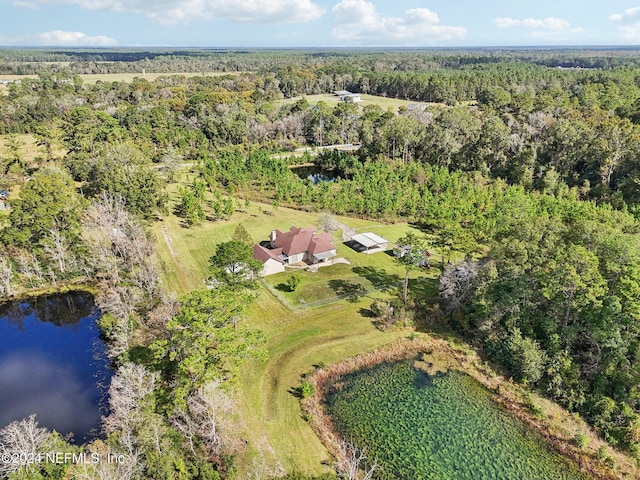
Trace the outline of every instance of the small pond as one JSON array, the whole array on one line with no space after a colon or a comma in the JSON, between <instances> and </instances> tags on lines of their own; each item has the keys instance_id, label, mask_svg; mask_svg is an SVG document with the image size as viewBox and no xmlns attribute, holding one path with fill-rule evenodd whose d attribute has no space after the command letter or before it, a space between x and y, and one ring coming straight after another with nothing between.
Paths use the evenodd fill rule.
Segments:
<instances>
[{"instance_id":1,"label":"small pond","mask_svg":"<svg viewBox=\"0 0 640 480\"><path fill-rule=\"evenodd\" d=\"M305 180L309 180L314 186L321 182L328 182L333 181L339 177L336 171L332 170L325 170L318 166L292 166L292 172L302 179Z\"/></svg>"},{"instance_id":2,"label":"small pond","mask_svg":"<svg viewBox=\"0 0 640 480\"><path fill-rule=\"evenodd\" d=\"M480 479L525 480L553 479L584 480L588 479L564 458L550 448L536 432L531 431L490 398L490 392L470 377L459 372L451 372L430 377L414 368L412 361L391 364L382 364L371 369L356 372L346 377L325 396L325 404L340 434L360 447L366 447L367 457L376 459L382 468L376 475L376 479L439 480L476 480Z\"/></svg>"},{"instance_id":3,"label":"small pond","mask_svg":"<svg viewBox=\"0 0 640 480\"><path fill-rule=\"evenodd\" d=\"M35 413L39 424L65 435L72 433L74 443L83 443L95 437L100 425L106 398L106 393L111 374L105 346L100 339L96 321L99 316L91 295L77 292L68 294L43 297L0 305L0 428Z\"/></svg>"}]
</instances>

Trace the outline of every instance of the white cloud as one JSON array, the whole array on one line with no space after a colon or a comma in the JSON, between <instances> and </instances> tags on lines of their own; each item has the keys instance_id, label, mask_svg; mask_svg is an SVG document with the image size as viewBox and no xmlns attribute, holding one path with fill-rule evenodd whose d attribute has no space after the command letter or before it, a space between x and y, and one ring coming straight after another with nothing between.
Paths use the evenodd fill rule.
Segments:
<instances>
[{"instance_id":1,"label":"white cloud","mask_svg":"<svg viewBox=\"0 0 640 480\"><path fill-rule=\"evenodd\" d=\"M38 9L38 5L32 2L21 0L17 0L12 2L12 3L15 7L28 8L26 9L36 10Z\"/></svg>"},{"instance_id":2,"label":"white cloud","mask_svg":"<svg viewBox=\"0 0 640 480\"><path fill-rule=\"evenodd\" d=\"M113 46L118 44L115 38L100 35L96 36L89 36L81 32L73 32L58 30L45 32L17 37L0 37L0 42L8 45L51 46Z\"/></svg>"},{"instance_id":3,"label":"white cloud","mask_svg":"<svg viewBox=\"0 0 640 480\"><path fill-rule=\"evenodd\" d=\"M440 25L438 15L434 12L426 8L418 8L406 10L402 18L394 17L386 17L378 13L374 4L365 0L343 0L332 8L335 17L334 22L333 35L343 40L361 43L382 45L393 44L416 45L433 44L441 41L464 38L467 30L463 27Z\"/></svg>"},{"instance_id":4,"label":"white cloud","mask_svg":"<svg viewBox=\"0 0 640 480\"><path fill-rule=\"evenodd\" d=\"M621 14L613 14L609 16L610 21L620 23L635 23L640 22L640 7L634 7L626 10Z\"/></svg>"},{"instance_id":5,"label":"white cloud","mask_svg":"<svg viewBox=\"0 0 640 480\"><path fill-rule=\"evenodd\" d=\"M609 20L612 22L620 24L618 27L618 32L623 43L640 44L640 7L634 7L626 10L620 14L614 14L610 15Z\"/></svg>"},{"instance_id":6,"label":"white cloud","mask_svg":"<svg viewBox=\"0 0 640 480\"><path fill-rule=\"evenodd\" d=\"M556 31L569 29L570 25L569 21L554 17L549 17L542 19L529 18L523 19L515 19L507 17L499 17L494 19L494 23L500 28L521 27Z\"/></svg>"},{"instance_id":7,"label":"white cloud","mask_svg":"<svg viewBox=\"0 0 640 480\"><path fill-rule=\"evenodd\" d=\"M145 0L15 0L19 2L32 5L45 4L74 4L88 10L107 10L119 12L141 13L161 23L169 24L174 23L186 23L195 19L205 19L224 18L242 22L279 24L305 22L319 18L324 13L323 8L309 0L157 0L152 2Z\"/></svg>"},{"instance_id":8,"label":"white cloud","mask_svg":"<svg viewBox=\"0 0 640 480\"><path fill-rule=\"evenodd\" d=\"M492 22L499 28L511 28L516 27L529 29L533 30L531 36L539 39L566 40L572 34L582 33L585 29L578 27L573 29L568 21L555 17L548 17L540 19L534 18L516 19L508 17L497 17Z\"/></svg>"}]
</instances>

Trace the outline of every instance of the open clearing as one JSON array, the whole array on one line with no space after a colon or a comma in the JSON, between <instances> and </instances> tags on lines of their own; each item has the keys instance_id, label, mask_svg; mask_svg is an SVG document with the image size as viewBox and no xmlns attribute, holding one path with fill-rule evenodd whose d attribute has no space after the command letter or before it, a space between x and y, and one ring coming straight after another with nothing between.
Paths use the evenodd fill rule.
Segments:
<instances>
[{"instance_id":1,"label":"open clearing","mask_svg":"<svg viewBox=\"0 0 640 480\"><path fill-rule=\"evenodd\" d=\"M253 460L263 458L268 464L289 470L296 468L308 473L318 473L330 470L329 456L320 441L302 417L298 399L291 393L291 389L299 384L301 375L321 363L332 363L380 347L408 334L404 331L380 332L366 315L373 296L386 295L376 290L354 301L345 299L333 301L320 307L293 312L264 287L260 285L256 302L252 305L246 322L263 331L267 338L268 359L264 361L252 360L242 371L239 381L243 417L245 425L243 436L247 441L248 447L239 460L240 469L244 470ZM207 222L202 226L189 229L181 227L179 218L170 215L153 227L158 243L158 254L167 288L175 294L202 287L208 268L208 259L214 252L216 244L230 239L236 226L241 222L256 242L266 239L273 228L287 230L291 225L313 226L318 215L281 207L276 212L264 204L252 203L245 212L236 212L228 222ZM318 273L299 272L302 280L300 288L320 289L332 279L373 284L375 274L402 275L402 269L393 263L393 259L384 253L368 255L358 253L343 244L339 230L334 235L339 255L349 259L353 264L321 268ZM411 228L406 224L384 225L364 220L338 217L339 221L359 231L372 230L393 242ZM434 290L438 271L434 269L412 273L412 287ZM266 280L278 286L282 279ZM283 279L289 274L280 274Z\"/></svg>"},{"instance_id":2,"label":"open clearing","mask_svg":"<svg viewBox=\"0 0 640 480\"><path fill-rule=\"evenodd\" d=\"M143 78L151 82L160 77L175 76L193 77L202 76L214 76L237 75L244 72L233 72L211 71L213 72L165 73L160 73L146 72L143 76L142 72L132 73L117 73L95 74L80 74L79 76L86 84L94 84L99 81L106 82L130 82L136 78ZM0 74L0 81L14 81L29 78L38 78L38 75L6 75ZM0 84L0 92L7 90L8 86L5 84Z\"/></svg>"},{"instance_id":3,"label":"open clearing","mask_svg":"<svg viewBox=\"0 0 640 480\"><path fill-rule=\"evenodd\" d=\"M361 96L362 101L357 104L362 108L368 105L378 105L384 110L390 110L397 112L399 107L403 106L407 107L408 105L420 103L430 105L430 106L441 105L441 104L411 101L379 96L363 94ZM322 100L330 106L334 106L340 103L342 103L339 97L333 94L319 94L315 95L304 96L310 105L315 105ZM292 103L304 97L294 97L294 98L283 100L282 103Z\"/></svg>"},{"instance_id":4,"label":"open clearing","mask_svg":"<svg viewBox=\"0 0 640 480\"><path fill-rule=\"evenodd\" d=\"M46 148L42 145L38 145L38 141L32 134L15 134L11 135L0 135L0 155L9 158L13 155L11 144L17 146L17 154L31 167L33 163L45 158L47 153ZM54 158L60 158L65 155L66 151L61 145L54 143L52 146L52 153Z\"/></svg>"}]
</instances>

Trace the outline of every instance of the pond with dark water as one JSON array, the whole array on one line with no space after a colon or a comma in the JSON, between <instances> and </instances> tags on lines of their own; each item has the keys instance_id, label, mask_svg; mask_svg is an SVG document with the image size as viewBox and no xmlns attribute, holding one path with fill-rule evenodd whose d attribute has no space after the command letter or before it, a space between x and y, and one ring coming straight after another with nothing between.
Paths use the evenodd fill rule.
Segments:
<instances>
[{"instance_id":1,"label":"pond with dark water","mask_svg":"<svg viewBox=\"0 0 640 480\"><path fill-rule=\"evenodd\" d=\"M324 169L319 166L297 166L292 168L292 172L302 179L304 180L308 180L314 185L323 182L330 182L335 180L340 177L335 170L328 170Z\"/></svg>"},{"instance_id":2,"label":"pond with dark water","mask_svg":"<svg viewBox=\"0 0 640 480\"><path fill-rule=\"evenodd\" d=\"M332 385L325 397L326 408L341 436L361 448L366 448L366 456L376 459L381 468L374 478L388 480L396 479L417 480L542 480L585 480L589 478L578 471L576 467L546 444L538 433L531 430L492 400L490 392L468 375L454 371L430 377L414 367L413 362L406 361L390 364L383 364L345 376Z\"/></svg>"},{"instance_id":3,"label":"pond with dark water","mask_svg":"<svg viewBox=\"0 0 640 480\"><path fill-rule=\"evenodd\" d=\"M36 414L39 425L55 430L63 435L73 434L73 443L83 443L97 436L106 403L106 395L111 375L110 365L106 355L106 348L100 337L96 321L99 317L99 312L90 294L78 292L61 295L42 297L0 305L0 428L12 422Z\"/></svg>"}]
</instances>

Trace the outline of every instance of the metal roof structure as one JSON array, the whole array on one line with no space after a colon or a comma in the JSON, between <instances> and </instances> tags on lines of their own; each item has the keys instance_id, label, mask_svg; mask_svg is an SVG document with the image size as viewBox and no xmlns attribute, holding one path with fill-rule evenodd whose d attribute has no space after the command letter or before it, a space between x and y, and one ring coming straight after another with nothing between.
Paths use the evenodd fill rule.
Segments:
<instances>
[{"instance_id":1,"label":"metal roof structure","mask_svg":"<svg viewBox=\"0 0 640 480\"><path fill-rule=\"evenodd\" d=\"M335 253L332 251L329 251L325 252L321 252L314 254L312 254L316 259L321 260L329 258L335 256Z\"/></svg>"},{"instance_id":2,"label":"metal roof structure","mask_svg":"<svg viewBox=\"0 0 640 480\"><path fill-rule=\"evenodd\" d=\"M353 235L351 239L367 248L370 248L378 246L389 243L389 241L373 233L369 232L365 232L365 233Z\"/></svg>"}]
</instances>

